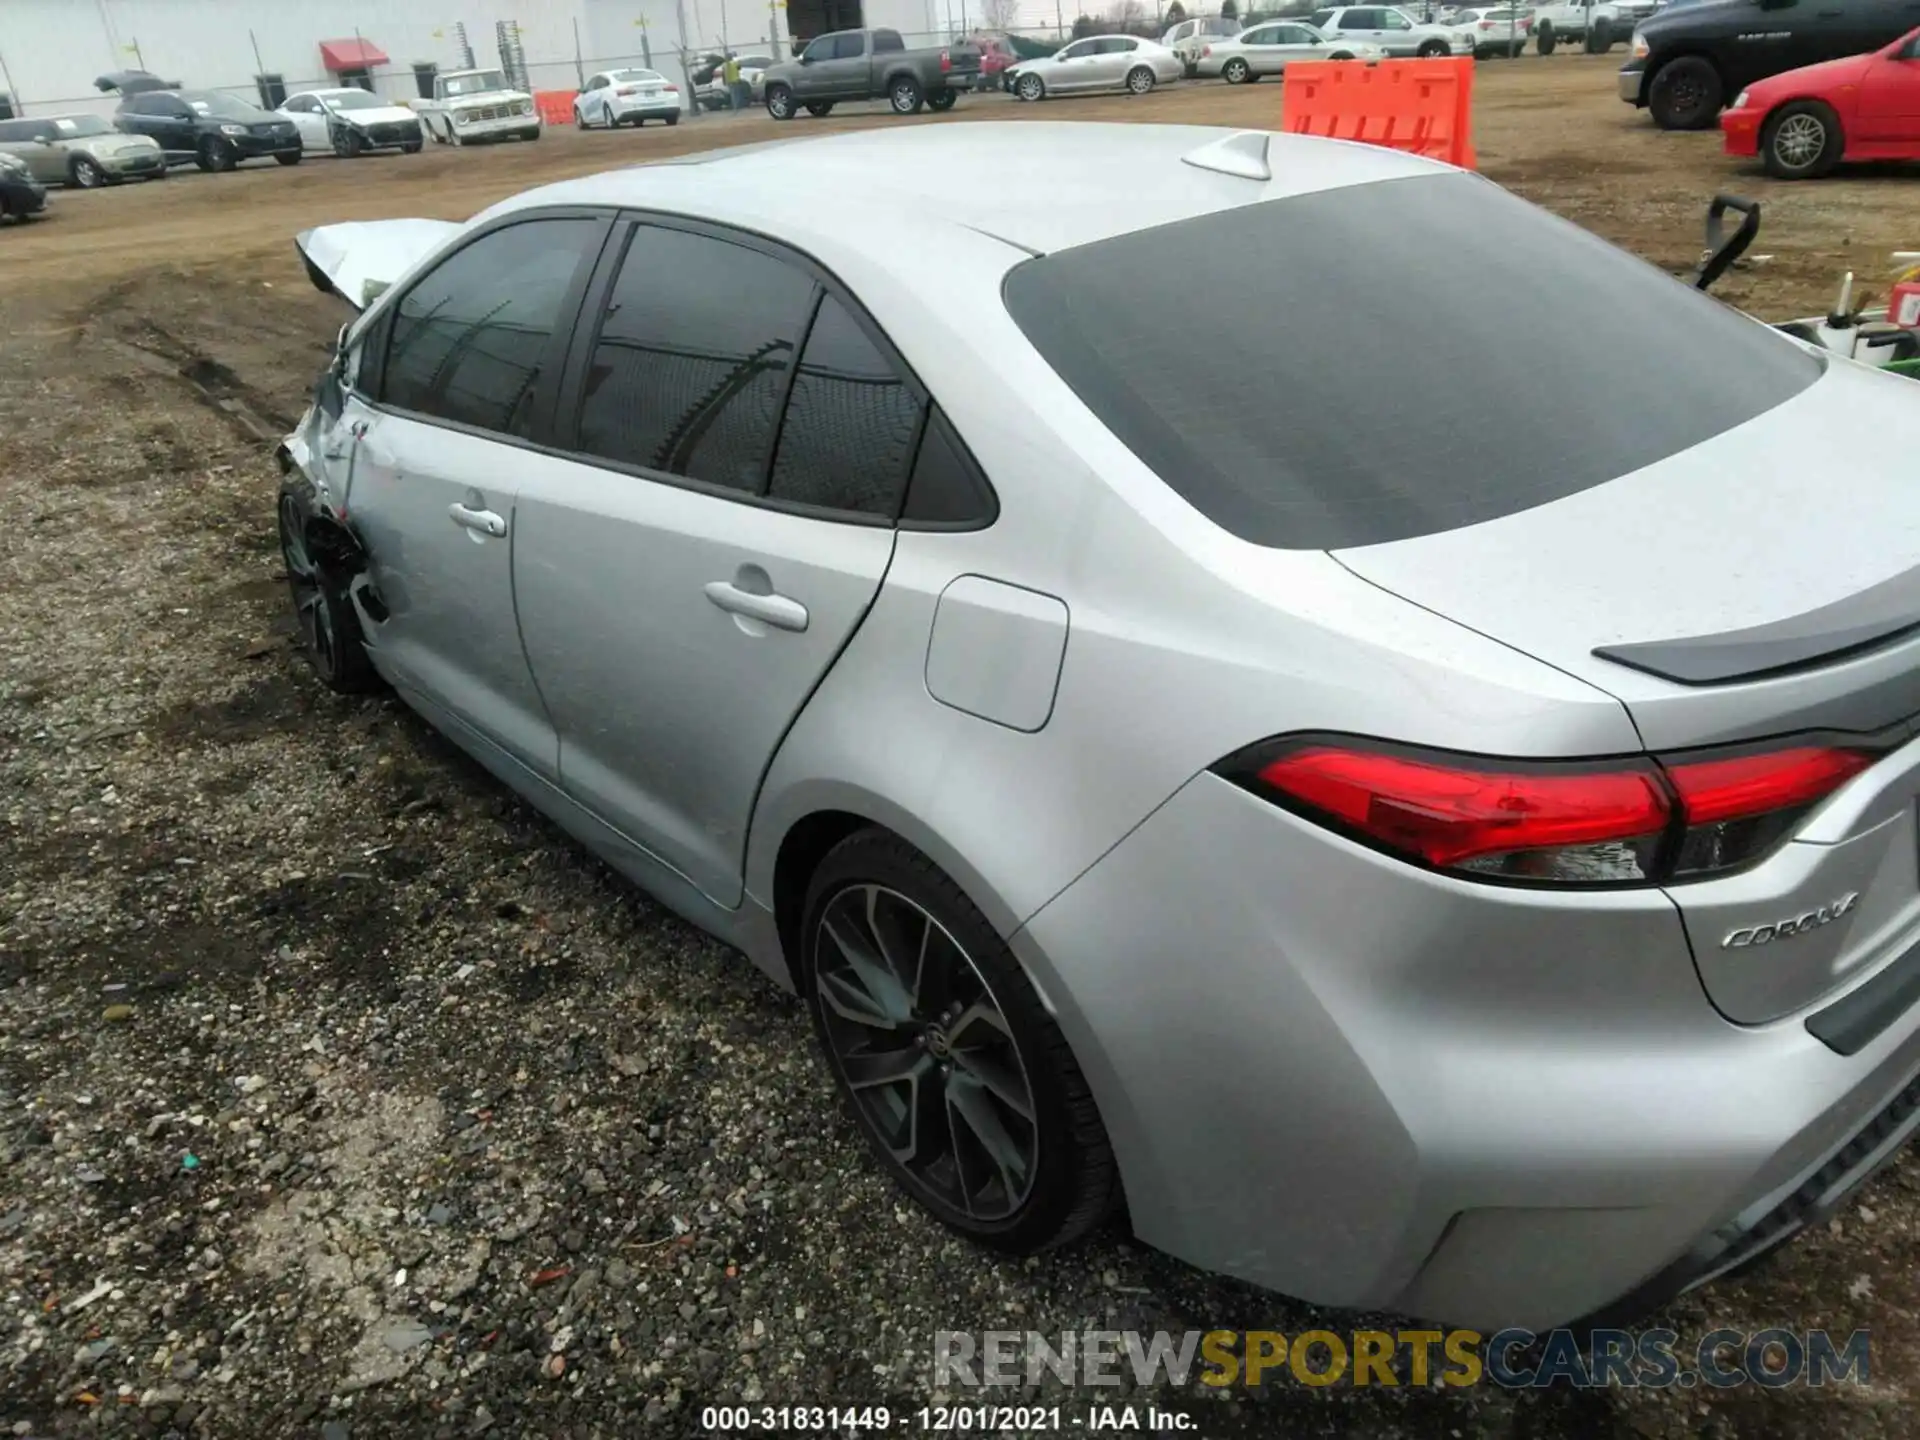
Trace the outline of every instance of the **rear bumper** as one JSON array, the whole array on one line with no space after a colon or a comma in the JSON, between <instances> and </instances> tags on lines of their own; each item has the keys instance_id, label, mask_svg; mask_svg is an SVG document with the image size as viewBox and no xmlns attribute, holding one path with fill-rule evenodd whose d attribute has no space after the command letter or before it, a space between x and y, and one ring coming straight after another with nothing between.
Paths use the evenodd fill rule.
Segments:
<instances>
[{"instance_id":1,"label":"rear bumper","mask_svg":"<svg viewBox=\"0 0 1920 1440\"><path fill-rule=\"evenodd\" d=\"M1760 112L1751 110L1731 111L1722 113L1721 120L1725 153L1731 156L1751 158L1758 155L1759 134L1763 118Z\"/></svg>"},{"instance_id":2,"label":"rear bumper","mask_svg":"<svg viewBox=\"0 0 1920 1440\"><path fill-rule=\"evenodd\" d=\"M1920 1012L1904 1013L1851 1056L1835 1053L1796 1014L1762 1026L1733 1025L1710 1004L1674 904L1660 891L1546 892L1482 886L1421 872L1322 831L1211 775L1200 775L1017 932L1013 942L1075 1048L1109 1127L1139 1237L1190 1262L1320 1304L1397 1311L1489 1330L1511 1325L1537 1329L1656 1300L1753 1258L1837 1204L1920 1122L1920 1095L1902 1099L1920 1068Z\"/></svg>"},{"instance_id":3,"label":"rear bumper","mask_svg":"<svg viewBox=\"0 0 1920 1440\"><path fill-rule=\"evenodd\" d=\"M636 97L623 98L615 97L609 102L611 111L617 120L659 118L679 115L681 108L679 97L675 94L651 99Z\"/></svg>"},{"instance_id":4,"label":"rear bumper","mask_svg":"<svg viewBox=\"0 0 1920 1440\"><path fill-rule=\"evenodd\" d=\"M1644 62L1635 61L1622 68L1617 75L1617 85L1619 97L1622 101L1639 107L1645 107L1643 89L1645 77Z\"/></svg>"}]
</instances>

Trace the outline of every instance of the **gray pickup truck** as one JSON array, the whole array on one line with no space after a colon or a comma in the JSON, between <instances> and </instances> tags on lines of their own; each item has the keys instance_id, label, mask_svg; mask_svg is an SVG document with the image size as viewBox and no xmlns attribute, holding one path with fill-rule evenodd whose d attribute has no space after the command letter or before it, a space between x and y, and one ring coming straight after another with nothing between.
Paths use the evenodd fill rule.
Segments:
<instances>
[{"instance_id":1,"label":"gray pickup truck","mask_svg":"<svg viewBox=\"0 0 1920 1440\"><path fill-rule=\"evenodd\" d=\"M835 31L813 39L797 59L767 68L761 78L766 109L775 120L792 120L802 107L815 116L825 116L839 102L885 98L897 114L914 114L924 105L941 112L951 108L960 92L983 85L980 50L968 45L907 50L899 32L889 29Z\"/></svg>"}]
</instances>

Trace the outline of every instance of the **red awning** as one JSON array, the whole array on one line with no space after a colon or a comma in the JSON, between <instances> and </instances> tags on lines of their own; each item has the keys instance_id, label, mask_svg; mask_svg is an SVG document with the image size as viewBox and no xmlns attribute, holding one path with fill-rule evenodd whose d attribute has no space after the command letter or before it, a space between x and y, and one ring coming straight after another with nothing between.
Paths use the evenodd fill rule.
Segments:
<instances>
[{"instance_id":1,"label":"red awning","mask_svg":"<svg viewBox=\"0 0 1920 1440\"><path fill-rule=\"evenodd\" d=\"M322 42L320 48L323 64L328 71L336 74L346 70L369 69L391 63L388 56L372 43L357 39Z\"/></svg>"}]
</instances>

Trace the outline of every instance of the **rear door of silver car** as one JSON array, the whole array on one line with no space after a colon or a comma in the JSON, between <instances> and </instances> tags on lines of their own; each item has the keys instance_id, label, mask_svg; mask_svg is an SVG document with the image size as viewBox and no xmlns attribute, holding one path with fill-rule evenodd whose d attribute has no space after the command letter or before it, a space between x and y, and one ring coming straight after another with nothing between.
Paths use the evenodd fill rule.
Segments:
<instances>
[{"instance_id":1,"label":"rear door of silver car","mask_svg":"<svg viewBox=\"0 0 1920 1440\"><path fill-rule=\"evenodd\" d=\"M924 397L852 301L802 258L759 238L679 220L634 220L607 250L567 366L554 438L568 458L542 457L521 472L513 575L520 626L534 676L558 727L561 783L569 796L723 906L739 903L746 830L761 778L787 728L868 611L892 557L895 524L926 409Z\"/></svg>"}]
</instances>

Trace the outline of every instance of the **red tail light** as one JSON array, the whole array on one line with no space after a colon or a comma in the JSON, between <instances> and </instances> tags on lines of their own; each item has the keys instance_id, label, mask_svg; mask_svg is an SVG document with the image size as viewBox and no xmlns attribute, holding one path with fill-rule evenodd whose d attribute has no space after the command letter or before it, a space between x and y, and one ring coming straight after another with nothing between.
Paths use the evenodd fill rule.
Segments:
<instances>
[{"instance_id":1,"label":"red tail light","mask_svg":"<svg viewBox=\"0 0 1920 1440\"><path fill-rule=\"evenodd\" d=\"M951 59L948 51L943 50L940 55L940 69L944 72L951 71Z\"/></svg>"},{"instance_id":2,"label":"red tail light","mask_svg":"<svg viewBox=\"0 0 1920 1440\"><path fill-rule=\"evenodd\" d=\"M1210 56L1212 52L1212 48L1209 44L1203 47L1201 53L1203 59Z\"/></svg>"},{"instance_id":3,"label":"red tail light","mask_svg":"<svg viewBox=\"0 0 1920 1440\"><path fill-rule=\"evenodd\" d=\"M1220 771L1257 794L1370 845L1433 869L1506 883L1560 885L1650 885L1727 873L1761 860L1818 804L1875 761L1893 742L1778 742L1768 749L1571 763L1484 759L1341 738L1294 738L1267 743L1224 762Z\"/></svg>"}]
</instances>

